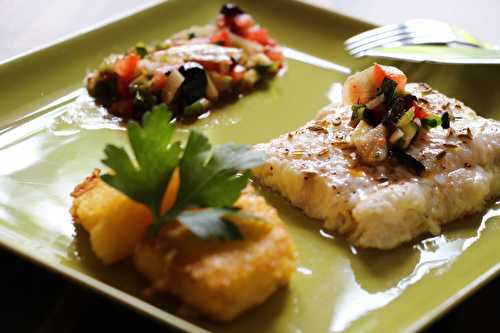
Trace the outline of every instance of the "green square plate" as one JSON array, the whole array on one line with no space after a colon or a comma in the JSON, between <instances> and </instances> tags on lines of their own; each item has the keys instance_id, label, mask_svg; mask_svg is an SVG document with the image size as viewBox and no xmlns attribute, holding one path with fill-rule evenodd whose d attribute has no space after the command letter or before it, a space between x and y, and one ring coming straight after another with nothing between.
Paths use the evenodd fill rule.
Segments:
<instances>
[{"instance_id":1,"label":"green square plate","mask_svg":"<svg viewBox=\"0 0 500 333\"><path fill-rule=\"evenodd\" d=\"M282 289L264 304L225 326L201 321L189 322L176 316L175 304L167 297L146 302L140 294L146 284L127 262L104 268L90 252L86 234L73 226L68 210L71 204L69 194L74 186L99 165L105 143L126 144L124 132L110 121L103 121L99 112L81 96L82 79L86 71L96 66L106 54L125 49L138 41L153 42L192 25L210 22L218 11L222 1L170 0L29 54L2 63L0 68L0 243L5 247L35 262L85 285L160 321L187 331L200 332L205 329L222 332L278 332L375 331L379 332L414 331L424 326L500 272L500 221L497 204L493 203L487 211L450 225L441 236L427 238L391 251L357 251L341 240L320 230L318 221L310 220L275 194L262 191L288 224L298 248L300 266L289 288ZM203 130L216 142L236 141L250 144L265 141L301 125L332 99L338 98L340 84L348 71L363 68L372 61L351 58L343 50L343 40L367 28L368 24L299 2L282 0L252 1L238 1L265 26L287 47L288 71L273 81L268 88L257 91L195 125ZM447 94L458 97L485 116L500 118L498 103L500 99L500 67L392 63L403 69L412 81L425 81Z\"/></svg>"}]
</instances>

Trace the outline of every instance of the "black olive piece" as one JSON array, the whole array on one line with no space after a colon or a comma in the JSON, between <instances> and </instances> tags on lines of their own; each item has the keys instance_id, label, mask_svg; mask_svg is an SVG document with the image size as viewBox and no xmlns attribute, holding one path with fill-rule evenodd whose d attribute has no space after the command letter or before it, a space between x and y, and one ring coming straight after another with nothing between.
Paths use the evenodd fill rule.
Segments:
<instances>
[{"instance_id":1,"label":"black olive piece","mask_svg":"<svg viewBox=\"0 0 500 333\"><path fill-rule=\"evenodd\" d=\"M206 74L202 66L195 62L188 62L179 68L179 72L184 76L184 80L177 92L176 98L178 102L182 108L193 103L199 99L205 97L207 84L207 79Z\"/></svg>"},{"instance_id":2,"label":"black olive piece","mask_svg":"<svg viewBox=\"0 0 500 333\"><path fill-rule=\"evenodd\" d=\"M392 148L389 152L389 155L396 160L416 173L417 177L423 174L426 170L424 165L419 161L412 156L401 150L396 148Z\"/></svg>"},{"instance_id":3,"label":"black olive piece","mask_svg":"<svg viewBox=\"0 0 500 333\"><path fill-rule=\"evenodd\" d=\"M391 108L387 114L384 123L390 123L397 124L398 120L412 107L413 102L417 100L415 96L410 94L408 95L400 96L395 98Z\"/></svg>"},{"instance_id":4,"label":"black olive piece","mask_svg":"<svg viewBox=\"0 0 500 333\"><path fill-rule=\"evenodd\" d=\"M450 126L450 117L448 112L446 112L442 115L441 120L442 121L441 125L443 129L448 129Z\"/></svg>"},{"instance_id":5,"label":"black olive piece","mask_svg":"<svg viewBox=\"0 0 500 333\"><path fill-rule=\"evenodd\" d=\"M380 122L377 118L377 117L376 113L372 110L367 108L365 108L363 112L363 120L364 120L371 126L376 127Z\"/></svg>"},{"instance_id":6,"label":"black olive piece","mask_svg":"<svg viewBox=\"0 0 500 333\"><path fill-rule=\"evenodd\" d=\"M223 16L233 17L244 13L244 11L236 5L231 3L227 3L223 5L220 11L220 14L225 15Z\"/></svg>"},{"instance_id":7,"label":"black olive piece","mask_svg":"<svg viewBox=\"0 0 500 333\"><path fill-rule=\"evenodd\" d=\"M147 110L151 110L153 106L157 103L157 97L153 94L150 92L146 90L137 90L135 93L133 103L135 108L133 109L146 111Z\"/></svg>"},{"instance_id":8,"label":"black olive piece","mask_svg":"<svg viewBox=\"0 0 500 333\"><path fill-rule=\"evenodd\" d=\"M107 75L98 79L91 93L89 92L91 96L95 98L97 102L103 105L107 105L116 99L117 95L117 77L112 75Z\"/></svg>"},{"instance_id":9,"label":"black olive piece","mask_svg":"<svg viewBox=\"0 0 500 333\"><path fill-rule=\"evenodd\" d=\"M141 109L134 108L132 114L131 119L132 119L140 123L142 123L143 116L145 112L145 110Z\"/></svg>"}]
</instances>

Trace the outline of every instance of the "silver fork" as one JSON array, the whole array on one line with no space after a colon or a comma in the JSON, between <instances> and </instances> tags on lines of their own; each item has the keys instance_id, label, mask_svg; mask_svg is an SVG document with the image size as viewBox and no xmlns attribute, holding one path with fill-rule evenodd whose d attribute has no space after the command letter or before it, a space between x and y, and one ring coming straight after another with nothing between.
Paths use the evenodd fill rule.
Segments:
<instances>
[{"instance_id":1,"label":"silver fork","mask_svg":"<svg viewBox=\"0 0 500 333\"><path fill-rule=\"evenodd\" d=\"M369 50L380 47L396 47L406 45L433 44L456 44L477 47L486 47L483 43L464 31L445 22L436 20L422 19L413 19L400 24L387 25L364 32L354 36L348 39L344 42L346 50L352 55L356 57L361 57Z\"/></svg>"}]
</instances>

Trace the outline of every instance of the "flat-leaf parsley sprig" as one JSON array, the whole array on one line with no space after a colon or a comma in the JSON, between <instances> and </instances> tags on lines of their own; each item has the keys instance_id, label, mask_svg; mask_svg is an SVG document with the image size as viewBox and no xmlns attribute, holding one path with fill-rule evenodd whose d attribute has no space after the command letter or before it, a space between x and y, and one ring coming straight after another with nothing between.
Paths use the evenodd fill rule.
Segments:
<instances>
[{"instance_id":1,"label":"flat-leaf parsley sprig","mask_svg":"<svg viewBox=\"0 0 500 333\"><path fill-rule=\"evenodd\" d=\"M172 121L172 114L164 104L155 107L152 111L145 114L143 118L143 128L136 121L129 121L127 133L135 159L131 158L124 149L108 144L104 150L106 157L101 161L110 168L111 172L101 176L102 180L134 200L142 203L149 207L153 216L152 232L157 232L166 224L172 221L178 221L200 238L241 239L242 235L238 228L227 217L238 215L243 218L249 217L233 206L248 183L249 179L249 169L262 164L265 158L264 153L253 150L248 145L224 144L212 148L206 136L194 130L190 132L186 145L182 147L179 141L171 143L172 136L175 130L175 125ZM161 206L165 190L176 168L179 168L180 184L174 205L165 214L161 214Z\"/></svg>"}]
</instances>

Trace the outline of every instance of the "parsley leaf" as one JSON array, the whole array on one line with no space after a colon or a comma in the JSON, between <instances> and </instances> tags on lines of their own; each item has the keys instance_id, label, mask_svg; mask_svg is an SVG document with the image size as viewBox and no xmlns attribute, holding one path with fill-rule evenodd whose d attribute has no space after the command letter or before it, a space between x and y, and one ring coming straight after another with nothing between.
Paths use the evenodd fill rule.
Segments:
<instances>
[{"instance_id":1,"label":"parsley leaf","mask_svg":"<svg viewBox=\"0 0 500 333\"><path fill-rule=\"evenodd\" d=\"M206 136L196 131L191 131L185 147L181 147L180 142L170 143L176 126L171 121L172 115L164 104L153 108L152 112L145 113L142 127L136 121L130 121L127 130L128 137L132 148L134 158L130 157L124 149L111 145L106 145L104 164L111 168L112 172L101 176L102 180L134 200L142 203L149 207L153 214L152 232L158 232L165 224L177 220L197 236L204 239L212 238L238 240L244 237L236 226L227 217L254 218L232 206L248 183L250 174L248 170L263 163L265 157L263 153L256 151L245 145L227 144L216 146L213 150ZM174 171L178 166L180 173L180 185L174 205L166 214L161 215L160 208L164 193Z\"/></svg>"},{"instance_id":2,"label":"parsley leaf","mask_svg":"<svg viewBox=\"0 0 500 333\"><path fill-rule=\"evenodd\" d=\"M263 154L245 145L226 144L218 146L213 150L213 155L209 158L211 147L205 135L192 130L189 137L180 163L181 173L181 186L179 191L177 203L184 206L187 202L199 206L222 207L232 205L248 182L249 173L240 174L240 170L249 169L264 163Z\"/></svg>"},{"instance_id":3,"label":"parsley leaf","mask_svg":"<svg viewBox=\"0 0 500 333\"><path fill-rule=\"evenodd\" d=\"M180 164L180 187L176 202L170 211L154 225L154 230L158 230L170 220L177 219L184 224L182 211L188 208L201 208L206 207L219 208L216 215L212 210L207 217L213 221L218 220L210 224L214 227L229 223L224 220L224 216L234 214L233 208L227 209L232 206L248 183L249 177L249 171L244 171L264 163L264 153L252 150L249 146L244 145L226 144L217 146L211 155L211 147L206 136L196 131L191 131ZM205 209L191 211L189 215L191 219L197 214L205 215ZM187 222L186 227L196 234L197 230L191 228L192 224ZM227 239L236 239L232 233L226 233ZM204 238L203 233L197 235Z\"/></svg>"},{"instance_id":4,"label":"parsley leaf","mask_svg":"<svg viewBox=\"0 0 500 333\"><path fill-rule=\"evenodd\" d=\"M232 208L207 208L199 210L189 210L181 212L177 217L181 224L182 224L194 233L194 234L203 239L215 238L220 239L242 240L243 236L238 228L234 224L227 220L228 216L238 215L239 210Z\"/></svg>"},{"instance_id":5,"label":"parsley leaf","mask_svg":"<svg viewBox=\"0 0 500 333\"><path fill-rule=\"evenodd\" d=\"M176 126L170 122L172 115L167 109L165 105L161 105L154 108L152 112L145 114L143 120L143 129L136 121L129 121L127 133L135 158L133 162L124 149L111 145L106 145L105 152L106 158L101 161L113 170L113 173L102 175L102 180L111 186L119 190L134 200L145 204L151 209L154 215L159 215L162 197L173 171L178 164L182 150L179 142L169 144Z\"/></svg>"}]
</instances>

